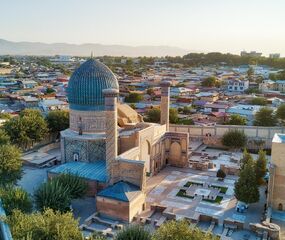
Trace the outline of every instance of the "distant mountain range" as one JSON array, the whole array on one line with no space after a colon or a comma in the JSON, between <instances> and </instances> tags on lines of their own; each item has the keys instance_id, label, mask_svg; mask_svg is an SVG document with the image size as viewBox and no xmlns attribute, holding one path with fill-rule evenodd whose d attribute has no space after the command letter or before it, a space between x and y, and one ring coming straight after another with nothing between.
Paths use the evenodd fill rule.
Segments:
<instances>
[{"instance_id":1,"label":"distant mountain range","mask_svg":"<svg viewBox=\"0 0 285 240\"><path fill-rule=\"evenodd\" d=\"M79 44L57 43L50 44L38 42L14 42L0 39L0 55L40 55L45 56L61 55L84 56L89 56L93 50L94 56L101 56L105 55L114 56L127 56L131 57L144 56L181 56L190 52L182 48L167 46L140 46L132 47L134 46L114 45L92 44L93 43Z\"/></svg>"}]
</instances>

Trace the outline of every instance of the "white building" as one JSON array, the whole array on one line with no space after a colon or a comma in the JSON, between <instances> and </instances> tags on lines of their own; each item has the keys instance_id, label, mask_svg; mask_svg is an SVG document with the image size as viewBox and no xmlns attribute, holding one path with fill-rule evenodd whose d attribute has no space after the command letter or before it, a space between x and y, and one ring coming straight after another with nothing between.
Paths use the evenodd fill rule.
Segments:
<instances>
[{"instance_id":1,"label":"white building","mask_svg":"<svg viewBox=\"0 0 285 240\"><path fill-rule=\"evenodd\" d=\"M233 92L243 92L247 89L249 88L249 81L247 80L229 80L228 82L227 89L228 91Z\"/></svg>"}]
</instances>

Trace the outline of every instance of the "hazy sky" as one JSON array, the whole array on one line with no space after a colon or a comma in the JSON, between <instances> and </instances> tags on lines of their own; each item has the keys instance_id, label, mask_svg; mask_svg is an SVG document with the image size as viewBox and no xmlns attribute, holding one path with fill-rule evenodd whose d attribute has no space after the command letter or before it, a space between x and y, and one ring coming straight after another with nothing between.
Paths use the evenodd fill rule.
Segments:
<instances>
[{"instance_id":1,"label":"hazy sky","mask_svg":"<svg viewBox=\"0 0 285 240\"><path fill-rule=\"evenodd\" d=\"M239 53L242 49L262 51L263 53L278 52L285 56L285 0L0 0L0 38L15 41L38 41L50 43L56 42L118 44L131 45L169 45L197 51L215 51Z\"/></svg>"}]
</instances>

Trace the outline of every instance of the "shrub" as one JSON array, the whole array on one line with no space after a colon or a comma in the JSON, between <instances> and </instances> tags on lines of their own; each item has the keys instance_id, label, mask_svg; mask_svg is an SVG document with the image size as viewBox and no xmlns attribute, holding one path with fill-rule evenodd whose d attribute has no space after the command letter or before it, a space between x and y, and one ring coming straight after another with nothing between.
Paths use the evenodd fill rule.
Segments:
<instances>
[{"instance_id":1,"label":"shrub","mask_svg":"<svg viewBox=\"0 0 285 240\"><path fill-rule=\"evenodd\" d=\"M217 172L216 176L219 178L224 179L226 177L226 173L221 169L220 168Z\"/></svg>"},{"instance_id":2,"label":"shrub","mask_svg":"<svg viewBox=\"0 0 285 240\"><path fill-rule=\"evenodd\" d=\"M69 207L71 203L70 193L68 187L63 185L58 181L49 181L47 182L42 184L37 190L34 195L37 208L41 211L44 211L44 209L48 208L59 211L64 212L70 209Z\"/></svg>"},{"instance_id":3,"label":"shrub","mask_svg":"<svg viewBox=\"0 0 285 240\"><path fill-rule=\"evenodd\" d=\"M115 238L115 240L151 240L151 234L142 227L138 225L131 225L118 232L118 233Z\"/></svg>"},{"instance_id":4,"label":"shrub","mask_svg":"<svg viewBox=\"0 0 285 240\"><path fill-rule=\"evenodd\" d=\"M77 198L81 198L86 194L88 186L85 180L75 175L70 174L66 173L67 174L61 174L52 180L53 181L57 181L59 184L68 188L70 198L73 199Z\"/></svg>"},{"instance_id":5,"label":"shrub","mask_svg":"<svg viewBox=\"0 0 285 240\"><path fill-rule=\"evenodd\" d=\"M223 135L222 140L222 144L230 148L237 149L241 148L245 146L247 142L247 138L244 132L237 130L230 130Z\"/></svg>"}]
</instances>

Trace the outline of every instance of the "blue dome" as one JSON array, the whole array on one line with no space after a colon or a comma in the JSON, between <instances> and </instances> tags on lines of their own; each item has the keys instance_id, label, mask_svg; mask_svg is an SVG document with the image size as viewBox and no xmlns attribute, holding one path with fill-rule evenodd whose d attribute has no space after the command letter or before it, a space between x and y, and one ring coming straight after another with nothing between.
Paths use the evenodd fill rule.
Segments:
<instances>
[{"instance_id":1,"label":"blue dome","mask_svg":"<svg viewBox=\"0 0 285 240\"><path fill-rule=\"evenodd\" d=\"M102 63L94 59L90 59L85 62L78 68L74 72L71 77L69 81L67 90L70 109L77 110L87 111L91 111L104 110L104 98L102 90L110 88L119 89L118 81L115 76L112 72L107 66Z\"/></svg>"}]
</instances>

